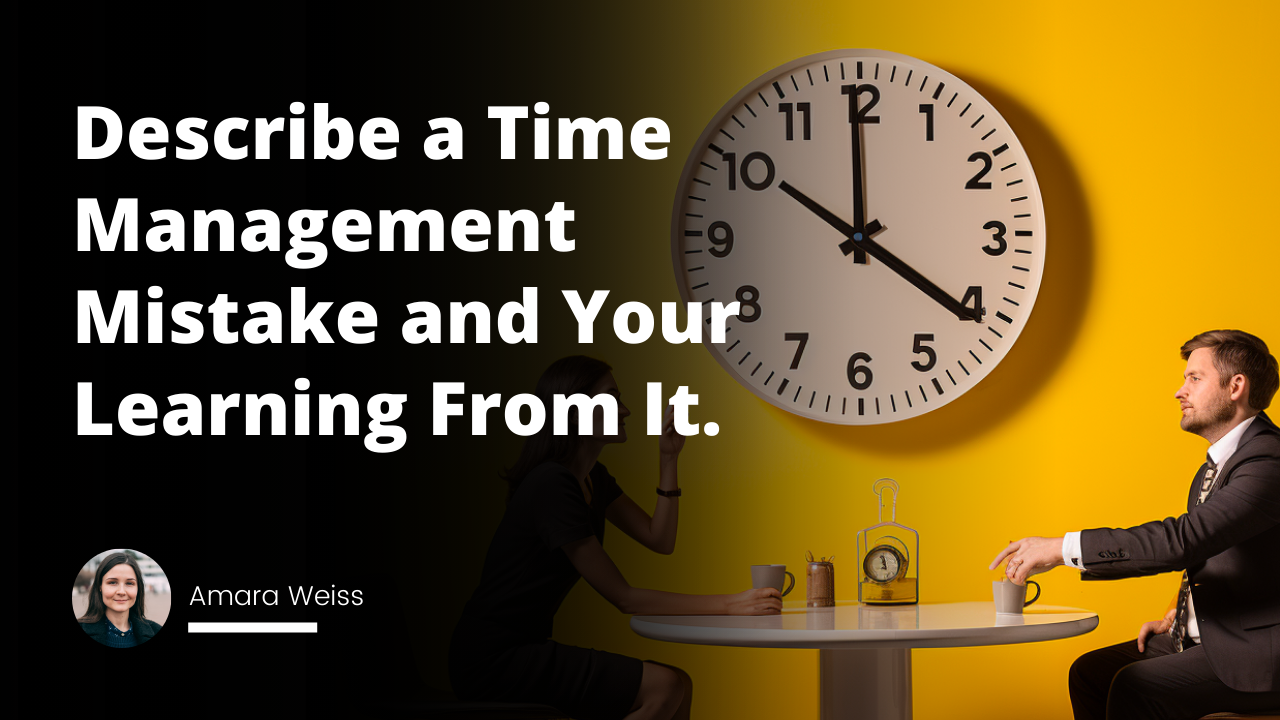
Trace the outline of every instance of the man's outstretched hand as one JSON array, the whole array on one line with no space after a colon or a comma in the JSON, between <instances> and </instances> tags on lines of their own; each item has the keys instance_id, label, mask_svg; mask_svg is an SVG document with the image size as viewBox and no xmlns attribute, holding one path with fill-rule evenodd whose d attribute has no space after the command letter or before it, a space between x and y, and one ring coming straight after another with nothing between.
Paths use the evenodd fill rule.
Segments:
<instances>
[{"instance_id":1,"label":"man's outstretched hand","mask_svg":"<svg viewBox=\"0 0 1280 720\"><path fill-rule=\"evenodd\" d=\"M1169 632L1173 624L1176 613L1176 608L1171 608L1166 614L1162 620L1145 622L1140 629L1137 639L1137 647L1140 652L1145 652L1145 646L1147 638L1154 635L1164 634Z\"/></svg>"},{"instance_id":2,"label":"man's outstretched hand","mask_svg":"<svg viewBox=\"0 0 1280 720\"><path fill-rule=\"evenodd\" d=\"M1028 537L1010 543L995 559L988 568L993 570L1004 560L1008 560L1005 570L1005 576L1015 584L1024 585L1029 576L1047 571L1063 564L1062 547L1063 538Z\"/></svg>"}]
</instances>

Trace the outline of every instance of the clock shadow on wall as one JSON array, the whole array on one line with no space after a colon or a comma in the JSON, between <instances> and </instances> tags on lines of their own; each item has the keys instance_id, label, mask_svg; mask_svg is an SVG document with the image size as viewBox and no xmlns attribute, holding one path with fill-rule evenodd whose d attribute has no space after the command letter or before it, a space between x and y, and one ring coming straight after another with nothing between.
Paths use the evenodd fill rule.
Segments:
<instances>
[{"instance_id":1,"label":"clock shadow on wall","mask_svg":"<svg viewBox=\"0 0 1280 720\"><path fill-rule=\"evenodd\" d=\"M1042 193L1047 230L1047 262L1038 298L1029 322L1016 343L997 368L969 393L930 413L903 421L880 425L849 426L815 422L762 403L771 412L784 421L802 426L803 430L843 447L866 446L889 452L915 452L941 450L964 443L1016 417L1025 404L1035 397L1068 355L1088 312L1093 283L1094 233L1084 189L1073 163L1050 129L1034 113L1014 97L970 74L956 74L997 107L1016 133L1033 165Z\"/></svg>"}]
</instances>

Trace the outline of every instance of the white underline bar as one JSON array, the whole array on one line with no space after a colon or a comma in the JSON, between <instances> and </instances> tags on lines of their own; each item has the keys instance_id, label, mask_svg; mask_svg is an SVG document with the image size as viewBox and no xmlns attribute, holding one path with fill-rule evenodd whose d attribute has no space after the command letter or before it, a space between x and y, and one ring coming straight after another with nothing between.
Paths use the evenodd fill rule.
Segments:
<instances>
[{"instance_id":1,"label":"white underline bar","mask_svg":"<svg viewBox=\"0 0 1280 720\"><path fill-rule=\"evenodd\" d=\"M188 626L188 633L318 633L318 623L314 622L190 622Z\"/></svg>"}]
</instances>

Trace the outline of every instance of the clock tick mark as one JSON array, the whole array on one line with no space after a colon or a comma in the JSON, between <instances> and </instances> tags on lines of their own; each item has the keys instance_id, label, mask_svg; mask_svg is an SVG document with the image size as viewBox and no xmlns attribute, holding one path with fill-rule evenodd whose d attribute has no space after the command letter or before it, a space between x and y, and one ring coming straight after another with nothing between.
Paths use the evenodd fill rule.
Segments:
<instances>
[{"instance_id":1,"label":"clock tick mark","mask_svg":"<svg viewBox=\"0 0 1280 720\"><path fill-rule=\"evenodd\" d=\"M790 379L784 378L781 383L776 393L780 396L785 389Z\"/></svg>"},{"instance_id":2,"label":"clock tick mark","mask_svg":"<svg viewBox=\"0 0 1280 720\"><path fill-rule=\"evenodd\" d=\"M711 183L707 181L703 180L699 178L693 178L694 182L707 186L711 186Z\"/></svg>"},{"instance_id":3,"label":"clock tick mark","mask_svg":"<svg viewBox=\"0 0 1280 720\"><path fill-rule=\"evenodd\" d=\"M1008 143L1006 143L993 150L993 156L998 156L1009 149Z\"/></svg>"},{"instance_id":4,"label":"clock tick mark","mask_svg":"<svg viewBox=\"0 0 1280 720\"><path fill-rule=\"evenodd\" d=\"M745 360L750 356L751 352L749 350L743 357L743 358L739 360L738 365L742 365Z\"/></svg>"},{"instance_id":5,"label":"clock tick mark","mask_svg":"<svg viewBox=\"0 0 1280 720\"><path fill-rule=\"evenodd\" d=\"M945 86L945 82L939 82L939 83L932 96L933 100L938 100Z\"/></svg>"},{"instance_id":6,"label":"clock tick mark","mask_svg":"<svg viewBox=\"0 0 1280 720\"><path fill-rule=\"evenodd\" d=\"M988 325L987 328L990 331L994 334L999 338L1003 339L1004 336L992 327Z\"/></svg>"},{"instance_id":7,"label":"clock tick mark","mask_svg":"<svg viewBox=\"0 0 1280 720\"><path fill-rule=\"evenodd\" d=\"M990 130L980 139L985 141L990 135L995 134L993 133L997 130L994 128Z\"/></svg>"},{"instance_id":8,"label":"clock tick mark","mask_svg":"<svg viewBox=\"0 0 1280 720\"><path fill-rule=\"evenodd\" d=\"M1032 250L1020 249L1015 249L1015 253L1020 254L1032 254Z\"/></svg>"},{"instance_id":9,"label":"clock tick mark","mask_svg":"<svg viewBox=\"0 0 1280 720\"><path fill-rule=\"evenodd\" d=\"M979 357L971 350L969 350L969 354L974 358L975 362L976 360L979 364L983 364Z\"/></svg>"},{"instance_id":10,"label":"clock tick mark","mask_svg":"<svg viewBox=\"0 0 1280 720\"><path fill-rule=\"evenodd\" d=\"M714 171L718 171L718 168L715 166L705 162L706 161L700 161L700 164L705 167Z\"/></svg>"},{"instance_id":11,"label":"clock tick mark","mask_svg":"<svg viewBox=\"0 0 1280 720\"><path fill-rule=\"evenodd\" d=\"M1015 230L1015 237L1031 237L1034 231L1028 230Z\"/></svg>"},{"instance_id":12,"label":"clock tick mark","mask_svg":"<svg viewBox=\"0 0 1280 720\"><path fill-rule=\"evenodd\" d=\"M1017 179L1006 184L1007 187L1022 183L1024 179Z\"/></svg>"},{"instance_id":13,"label":"clock tick mark","mask_svg":"<svg viewBox=\"0 0 1280 720\"><path fill-rule=\"evenodd\" d=\"M687 217L698 218L703 218L704 216L700 214L685 213L686 218Z\"/></svg>"},{"instance_id":14,"label":"clock tick mark","mask_svg":"<svg viewBox=\"0 0 1280 720\"><path fill-rule=\"evenodd\" d=\"M840 70L840 74L841 80L846 80L845 71L843 60L839 64Z\"/></svg>"},{"instance_id":15,"label":"clock tick mark","mask_svg":"<svg viewBox=\"0 0 1280 720\"><path fill-rule=\"evenodd\" d=\"M858 400L858 415L861 416L865 415L865 408L864 399L860 397ZM844 408L842 404L842 414L844 414Z\"/></svg>"},{"instance_id":16,"label":"clock tick mark","mask_svg":"<svg viewBox=\"0 0 1280 720\"><path fill-rule=\"evenodd\" d=\"M752 108L746 103L744 103L744 108L751 114L753 118L758 117L758 116Z\"/></svg>"},{"instance_id":17,"label":"clock tick mark","mask_svg":"<svg viewBox=\"0 0 1280 720\"><path fill-rule=\"evenodd\" d=\"M686 230L683 234L687 237L699 237L703 236L703 232L700 230Z\"/></svg>"},{"instance_id":18,"label":"clock tick mark","mask_svg":"<svg viewBox=\"0 0 1280 720\"><path fill-rule=\"evenodd\" d=\"M759 370L762 365L762 362L758 362L757 366L753 369L750 375L753 376Z\"/></svg>"},{"instance_id":19,"label":"clock tick mark","mask_svg":"<svg viewBox=\"0 0 1280 720\"><path fill-rule=\"evenodd\" d=\"M928 79L929 79L927 75L922 81L921 85L919 89L920 92L923 92L927 83Z\"/></svg>"},{"instance_id":20,"label":"clock tick mark","mask_svg":"<svg viewBox=\"0 0 1280 720\"><path fill-rule=\"evenodd\" d=\"M697 266L699 267L690 268L687 272L692 272L699 271L705 269L705 266Z\"/></svg>"},{"instance_id":21,"label":"clock tick mark","mask_svg":"<svg viewBox=\"0 0 1280 720\"><path fill-rule=\"evenodd\" d=\"M776 81L772 83L772 85L778 95L779 99L785 99L785 94L782 89L779 83Z\"/></svg>"},{"instance_id":22,"label":"clock tick mark","mask_svg":"<svg viewBox=\"0 0 1280 720\"><path fill-rule=\"evenodd\" d=\"M766 379L764 383L765 386L767 386L770 380L771 380L775 373L775 371L771 371L769 375Z\"/></svg>"},{"instance_id":23,"label":"clock tick mark","mask_svg":"<svg viewBox=\"0 0 1280 720\"><path fill-rule=\"evenodd\" d=\"M856 64L856 79L863 80L863 62L859 60Z\"/></svg>"},{"instance_id":24,"label":"clock tick mark","mask_svg":"<svg viewBox=\"0 0 1280 720\"><path fill-rule=\"evenodd\" d=\"M985 114L982 114L971 125L971 129L976 128L977 124L978 124L985 118Z\"/></svg>"},{"instance_id":25,"label":"clock tick mark","mask_svg":"<svg viewBox=\"0 0 1280 720\"><path fill-rule=\"evenodd\" d=\"M971 374L970 373L960 360L957 361L962 370L965 372L967 376Z\"/></svg>"},{"instance_id":26,"label":"clock tick mark","mask_svg":"<svg viewBox=\"0 0 1280 720\"><path fill-rule=\"evenodd\" d=\"M806 69L806 73L809 81L810 86L814 86L814 82L812 74L810 69Z\"/></svg>"},{"instance_id":27,"label":"clock tick mark","mask_svg":"<svg viewBox=\"0 0 1280 720\"><path fill-rule=\"evenodd\" d=\"M890 396L892 412L896 412L896 402L893 396L892 395Z\"/></svg>"},{"instance_id":28,"label":"clock tick mark","mask_svg":"<svg viewBox=\"0 0 1280 720\"><path fill-rule=\"evenodd\" d=\"M1017 165L1016 161L1015 163L1010 163L1010 164L1000 168L1001 171L1004 171Z\"/></svg>"},{"instance_id":29,"label":"clock tick mark","mask_svg":"<svg viewBox=\"0 0 1280 720\"><path fill-rule=\"evenodd\" d=\"M1015 306L1020 306L1020 303L1017 302L1007 297L1002 298L1007 302Z\"/></svg>"},{"instance_id":30,"label":"clock tick mark","mask_svg":"<svg viewBox=\"0 0 1280 720\"><path fill-rule=\"evenodd\" d=\"M1029 272L1029 269L1024 267L1018 266L1012 266L1013 269L1024 272Z\"/></svg>"},{"instance_id":31,"label":"clock tick mark","mask_svg":"<svg viewBox=\"0 0 1280 720\"><path fill-rule=\"evenodd\" d=\"M952 103L956 100L958 96L958 92L953 94L953 96L948 102L946 106L947 108L951 107Z\"/></svg>"},{"instance_id":32,"label":"clock tick mark","mask_svg":"<svg viewBox=\"0 0 1280 720\"><path fill-rule=\"evenodd\" d=\"M996 315L999 319L1003 320L1007 323L1012 324L1012 319L1001 311L997 311Z\"/></svg>"},{"instance_id":33,"label":"clock tick mark","mask_svg":"<svg viewBox=\"0 0 1280 720\"><path fill-rule=\"evenodd\" d=\"M832 396L828 395L824 412L828 412L830 411L830 407L831 397Z\"/></svg>"},{"instance_id":34,"label":"clock tick mark","mask_svg":"<svg viewBox=\"0 0 1280 720\"><path fill-rule=\"evenodd\" d=\"M797 402L802 389L802 386L798 386L798 387L794 397L793 395L793 402Z\"/></svg>"},{"instance_id":35,"label":"clock tick mark","mask_svg":"<svg viewBox=\"0 0 1280 720\"><path fill-rule=\"evenodd\" d=\"M891 83L893 82L896 75L896 65L892 67L891 72L891 76L889 80L890 84Z\"/></svg>"},{"instance_id":36,"label":"clock tick mark","mask_svg":"<svg viewBox=\"0 0 1280 720\"><path fill-rule=\"evenodd\" d=\"M911 78L913 74L913 69L909 70L907 78L903 81L905 86L909 86L911 81Z\"/></svg>"},{"instance_id":37,"label":"clock tick mark","mask_svg":"<svg viewBox=\"0 0 1280 720\"><path fill-rule=\"evenodd\" d=\"M811 409L816 398L816 391L813 391L808 407Z\"/></svg>"},{"instance_id":38,"label":"clock tick mark","mask_svg":"<svg viewBox=\"0 0 1280 720\"><path fill-rule=\"evenodd\" d=\"M1007 283L1011 286L1016 287L1016 288L1025 290L1026 289L1024 286L1011 282Z\"/></svg>"},{"instance_id":39,"label":"clock tick mark","mask_svg":"<svg viewBox=\"0 0 1280 720\"><path fill-rule=\"evenodd\" d=\"M989 351L995 352L993 350L983 339L979 338L979 342Z\"/></svg>"},{"instance_id":40,"label":"clock tick mark","mask_svg":"<svg viewBox=\"0 0 1280 720\"><path fill-rule=\"evenodd\" d=\"M706 199L704 198L699 197L690 195L691 196L687 196L688 199L702 202L706 202Z\"/></svg>"},{"instance_id":41,"label":"clock tick mark","mask_svg":"<svg viewBox=\"0 0 1280 720\"><path fill-rule=\"evenodd\" d=\"M923 385L918 385L918 389L920 390L922 397L926 403L928 402L928 398L923 387Z\"/></svg>"},{"instance_id":42,"label":"clock tick mark","mask_svg":"<svg viewBox=\"0 0 1280 720\"><path fill-rule=\"evenodd\" d=\"M686 249L685 254L697 254L702 253L702 249L694 249L692 250L687 250Z\"/></svg>"},{"instance_id":43,"label":"clock tick mark","mask_svg":"<svg viewBox=\"0 0 1280 720\"><path fill-rule=\"evenodd\" d=\"M790 75L793 85L794 89L798 92L799 88L794 76L795 75Z\"/></svg>"},{"instance_id":44,"label":"clock tick mark","mask_svg":"<svg viewBox=\"0 0 1280 720\"><path fill-rule=\"evenodd\" d=\"M879 65L878 61L875 65L873 76L873 79L878 80L879 66Z\"/></svg>"},{"instance_id":45,"label":"clock tick mark","mask_svg":"<svg viewBox=\"0 0 1280 720\"><path fill-rule=\"evenodd\" d=\"M876 413L877 415L881 414L880 405L878 397L875 400Z\"/></svg>"},{"instance_id":46,"label":"clock tick mark","mask_svg":"<svg viewBox=\"0 0 1280 720\"><path fill-rule=\"evenodd\" d=\"M722 155L723 149L714 144L709 144L709 148L716 153Z\"/></svg>"},{"instance_id":47,"label":"clock tick mark","mask_svg":"<svg viewBox=\"0 0 1280 720\"><path fill-rule=\"evenodd\" d=\"M948 377L951 381L953 385L954 386L959 385L951 374L949 370L947 370L945 371Z\"/></svg>"},{"instance_id":48,"label":"clock tick mark","mask_svg":"<svg viewBox=\"0 0 1280 720\"><path fill-rule=\"evenodd\" d=\"M963 117L971 107L972 103L968 103L965 107L960 113L959 117Z\"/></svg>"},{"instance_id":49,"label":"clock tick mark","mask_svg":"<svg viewBox=\"0 0 1280 720\"><path fill-rule=\"evenodd\" d=\"M731 140L735 140L736 138L722 128L718 131L727 137Z\"/></svg>"},{"instance_id":50,"label":"clock tick mark","mask_svg":"<svg viewBox=\"0 0 1280 720\"><path fill-rule=\"evenodd\" d=\"M830 82L830 79L828 71L826 66L824 64L823 69L824 77L826 82Z\"/></svg>"},{"instance_id":51,"label":"clock tick mark","mask_svg":"<svg viewBox=\"0 0 1280 720\"><path fill-rule=\"evenodd\" d=\"M741 340L736 340L730 347L726 349L726 352L730 352L740 344Z\"/></svg>"},{"instance_id":52,"label":"clock tick mark","mask_svg":"<svg viewBox=\"0 0 1280 720\"><path fill-rule=\"evenodd\" d=\"M1018 214L1014 215L1014 218L1029 218L1031 214L1027 213L1022 213L1024 214Z\"/></svg>"},{"instance_id":53,"label":"clock tick mark","mask_svg":"<svg viewBox=\"0 0 1280 720\"><path fill-rule=\"evenodd\" d=\"M692 290L696 290L709 285L709 281L704 283L700 284L691 288Z\"/></svg>"},{"instance_id":54,"label":"clock tick mark","mask_svg":"<svg viewBox=\"0 0 1280 720\"><path fill-rule=\"evenodd\" d=\"M932 383L938 395L945 394L937 378L932 378Z\"/></svg>"},{"instance_id":55,"label":"clock tick mark","mask_svg":"<svg viewBox=\"0 0 1280 720\"><path fill-rule=\"evenodd\" d=\"M742 122L736 115L731 115L732 118L740 127L745 129L745 125Z\"/></svg>"},{"instance_id":56,"label":"clock tick mark","mask_svg":"<svg viewBox=\"0 0 1280 720\"><path fill-rule=\"evenodd\" d=\"M762 93L758 92L757 94L760 99L766 107L770 107L770 105L762 94Z\"/></svg>"},{"instance_id":57,"label":"clock tick mark","mask_svg":"<svg viewBox=\"0 0 1280 720\"><path fill-rule=\"evenodd\" d=\"M1019 197L1013 198L1009 201L1013 202L1016 202L1023 201L1028 199L1028 196L1021 196Z\"/></svg>"}]
</instances>

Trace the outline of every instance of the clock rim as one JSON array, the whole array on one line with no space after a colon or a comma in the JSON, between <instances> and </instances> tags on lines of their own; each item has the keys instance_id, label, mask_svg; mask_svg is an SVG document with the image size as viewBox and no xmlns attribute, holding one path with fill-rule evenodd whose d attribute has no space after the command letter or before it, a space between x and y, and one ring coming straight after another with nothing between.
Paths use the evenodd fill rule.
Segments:
<instances>
[{"instance_id":1,"label":"clock rim","mask_svg":"<svg viewBox=\"0 0 1280 720\"><path fill-rule=\"evenodd\" d=\"M806 55L766 71L747 83L715 113L691 148L680 176L672 206L670 232L672 265L682 304L692 302L689 289L682 275L684 256L680 248L684 192L696 171L701 153L735 107L766 79L785 74L796 68L833 58L876 57L922 65L949 77L962 89L972 93L988 104L997 119L1008 131L1027 160L1027 179L1036 187L1035 204L1042 239L1040 270L1028 284L1031 300L1023 312L1024 320L1007 335L1009 341L995 363L979 380L958 394L946 396L923 412L908 417L876 416L886 418L879 421L857 421L855 415L848 421L842 421L843 415L826 418L806 415L783 404L762 389L739 378L729 359L715 350L712 343L703 340L702 344L707 351L736 383L773 407L800 418L840 426L868 426L887 425L927 416L980 386L998 367L1013 349L1030 322L1041 289L1048 252L1047 219L1044 212L1043 195L1029 154L1013 127L991 101L952 72L915 57L891 51L867 48L844 48Z\"/></svg>"}]
</instances>

